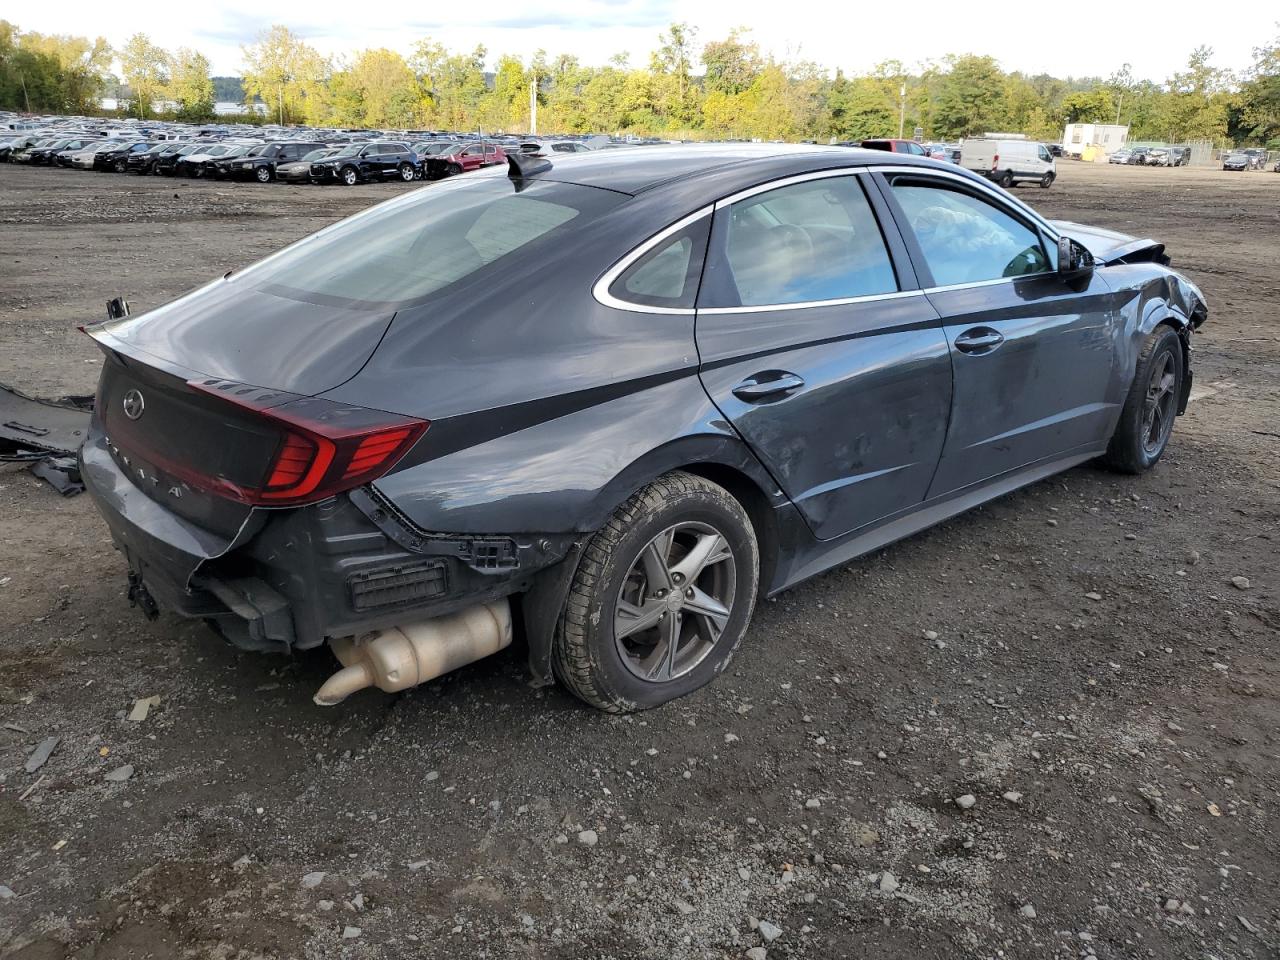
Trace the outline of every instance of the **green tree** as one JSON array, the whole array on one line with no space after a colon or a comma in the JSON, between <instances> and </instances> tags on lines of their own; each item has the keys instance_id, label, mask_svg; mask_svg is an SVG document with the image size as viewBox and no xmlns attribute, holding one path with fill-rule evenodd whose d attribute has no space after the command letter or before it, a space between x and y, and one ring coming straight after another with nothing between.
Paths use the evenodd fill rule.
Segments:
<instances>
[{"instance_id":1,"label":"green tree","mask_svg":"<svg viewBox=\"0 0 1280 960\"><path fill-rule=\"evenodd\" d=\"M1000 129L1005 123L1004 76L995 60L988 56L965 55L949 59L946 72L941 77L932 103L932 125L934 134L951 139Z\"/></svg>"},{"instance_id":2,"label":"green tree","mask_svg":"<svg viewBox=\"0 0 1280 960\"><path fill-rule=\"evenodd\" d=\"M705 69L704 87L708 94L719 93L733 96L741 93L749 88L764 67L758 43L748 39L750 28L740 27L732 29L726 39L708 42L703 48L701 59Z\"/></svg>"},{"instance_id":3,"label":"green tree","mask_svg":"<svg viewBox=\"0 0 1280 960\"><path fill-rule=\"evenodd\" d=\"M18 28L8 21L0 20L0 106L20 110L35 111L56 110L61 108L62 90L60 80L60 66L57 60L48 54L27 48L23 44L23 36Z\"/></svg>"},{"instance_id":4,"label":"green tree","mask_svg":"<svg viewBox=\"0 0 1280 960\"><path fill-rule=\"evenodd\" d=\"M169 59L170 81L168 91L169 98L176 102L178 118L187 121L200 121L210 119L214 114L214 86L210 74L210 63L204 55L187 48L179 48Z\"/></svg>"},{"instance_id":5,"label":"green tree","mask_svg":"<svg viewBox=\"0 0 1280 960\"><path fill-rule=\"evenodd\" d=\"M98 108L98 101L108 77L113 54L105 39L100 37L93 41L81 36L28 33L22 35L21 44L25 51L56 65L58 94L56 108L71 113L88 113Z\"/></svg>"},{"instance_id":6,"label":"green tree","mask_svg":"<svg viewBox=\"0 0 1280 960\"><path fill-rule=\"evenodd\" d=\"M1168 82L1169 95L1159 118L1159 123L1164 126L1166 138L1173 142L1205 139L1220 141L1225 137L1227 125L1227 89L1232 77L1228 71L1215 67L1210 63L1213 56L1212 48L1200 45L1189 56L1186 70L1175 74Z\"/></svg>"},{"instance_id":7,"label":"green tree","mask_svg":"<svg viewBox=\"0 0 1280 960\"><path fill-rule=\"evenodd\" d=\"M123 81L129 87L131 108L139 118L150 117L157 101L164 97L170 82L170 60L167 52L152 42L145 33L135 33L126 43L119 55Z\"/></svg>"},{"instance_id":8,"label":"green tree","mask_svg":"<svg viewBox=\"0 0 1280 960\"><path fill-rule=\"evenodd\" d=\"M697 110L697 91L693 83L691 72L694 56L696 30L685 23L672 23L665 32L659 35L659 46L652 56L650 65L651 83L650 96L654 113L662 118L667 128L677 128L690 124Z\"/></svg>"},{"instance_id":9,"label":"green tree","mask_svg":"<svg viewBox=\"0 0 1280 960\"><path fill-rule=\"evenodd\" d=\"M1101 87L1085 92L1076 92L1068 94L1063 98L1061 109L1063 120L1067 123L1113 123L1116 113L1116 107L1110 90Z\"/></svg>"},{"instance_id":10,"label":"green tree","mask_svg":"<svg viewBox=\"0 0 1280 960\"><path fill-rule=\"evenodd\" d=\"M409 63L418 78L431 123L450 129L464 130L475 128L478 118L478 109L486 91L484 67L488 51L482 46L478 46L469 54L452 54L442 45L426 37L415 45Z\"/></svg>"},{"instance_id":11,"label":"green tree","mask_svg":"<svg viewBox=\"0 0 1280 960\"><path fill-rule=\"evenodd\" d=\"M257 98L267 105L280 123L308 118L308 99L317 97L329 74L326 63L315 49L281 25L274 25L259 33L255 43L241 47L243 59L243 85L247 99ZM309 115L316 115L314 107Z\"/></svg>"},{"instance_id":12,"label":"green tree","mask_svg":"<svg viewBox=\"0 0 1280 960\"><path fill-rule=\"evenodd\" d=\"M1246 130L1248 136L1261 143L1270 144L1280 140L1280 23L1277 23L1278 35L1272 42L1253 49L1254 63L1250 69L1240 92L1240 110L1242 125Z\"/></svg>"},{"instance_id":13,"label":"green tree","mask_svg":"<svg viewBox=\"0 0 1280 960\"><path fill-rule=\"evenodd\" d=\"M368 127L412 127L419 121L421 104L415 74L406 61L399 53L383 48L360 51L345 72L343 82L346 87L341 115L344 123Z\"/></svg>"}]
</instances>

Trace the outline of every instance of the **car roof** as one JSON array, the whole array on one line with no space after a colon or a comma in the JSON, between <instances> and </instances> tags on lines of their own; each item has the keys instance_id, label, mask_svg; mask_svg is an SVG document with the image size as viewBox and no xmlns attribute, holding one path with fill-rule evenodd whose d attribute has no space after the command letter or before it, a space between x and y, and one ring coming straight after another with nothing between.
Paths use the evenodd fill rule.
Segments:
<instances>
[{"instance_id":1,"label":"car roof","mask_svg":"<svg viewBox=\"0 0 1280 960\"><path fill-rule=\"evenodd\" d=\"M547 158L551 167L533 175L541 179L564 181L635 195L674 181L688 182L708 177L736 179L764 172L776 172L780 176L810 168L849 167L872 165L918 165L939 170L940 162L921 157L853 147L829 147L808 145L743 143L739 144L693 144L629 147L621 149L568 154L555 154ZM956 173L955 165L947 164L946 169Z\"/></svg>"}]
</instances>

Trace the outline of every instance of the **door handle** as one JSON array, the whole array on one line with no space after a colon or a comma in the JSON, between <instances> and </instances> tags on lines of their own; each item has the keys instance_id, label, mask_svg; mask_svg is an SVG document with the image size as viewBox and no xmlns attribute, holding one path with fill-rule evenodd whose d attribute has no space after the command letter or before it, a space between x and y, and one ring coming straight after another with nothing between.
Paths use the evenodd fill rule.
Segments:
<instances>
[{"instance_id":1,"label":"door handle","mask_svg":"<svg viewBox=\"0 0 1280 960\"><path fill-rule=\"evenodd\" d=\"M732 389L732 393L741 400L749 403L756 402L796 391L805 385L804 379L794 374L783 371L765 371L748 378Z\"/></svg>"},{"instance_id":2,"label":"door handle","mask_svg":"<svg viewBox=\"0 0 1280 960\"><path fill-rule=\"evenodd\" d=\"M977 327L964 332L957 336L954 342L956 349L971 354L982 354L990 352L998 347L1004 340L1004 336L994 329L984 327Z\"/></svg>"}]
</instances>

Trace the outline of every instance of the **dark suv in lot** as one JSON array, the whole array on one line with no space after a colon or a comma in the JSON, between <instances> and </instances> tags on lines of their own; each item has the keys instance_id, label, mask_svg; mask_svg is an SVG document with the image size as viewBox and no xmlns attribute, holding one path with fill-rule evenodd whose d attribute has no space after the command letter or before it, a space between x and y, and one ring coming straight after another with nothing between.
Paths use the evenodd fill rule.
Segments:
<instances>
[{"instance_id":1,"label":"dark suv in lot","mask_svg":"<svg viewBox=\"0 0 1280 960\"><path fill-rule=\"evenodd\" d=\"M396 179L408 182L414 180L420 169L419 159L406 142L377 141L365 144L351 144L333 156L311 163L311 179L320 183L342 183L350 186L360 182Z\"/></svg>"},{"instance_id":2,"label":"dark suv in lot","mask_svg":"<svg viewBox=\"0 0 1280 960\"><path fill-rule=\"evenodd\" d=\"M275 172L278 165L296 161L308 153L326 145L321 141L300 141L280 141L262 144L250 149L246 154L235 159L226 166L225 175L232 179L254 179L262 183L271 182L275 177Z\"/></svg>"},{"instance_id":3,"label":"dark suv in lot","mask_svg":"<svg viewBox=\"0 0 1280 960\"><path fill-rule=\"evenodd\" d=\"M183 141L164 141L156 144L146 151L130 154L126 159L126 171L142 175L155 172L157 164L161 158L177 152L188 145Z\"/></svg>"},{"instance_id":4,"label":"dark suv in lot","mask_svg":"<svg viewBox=\"0 0 1280 960\"><path fill-rule=\"evenodd\" d=\"M123 172L127 169L128 161L131 156L145 154L153 147L150 141L136 141L134 142L123 142L115 147L98 151L93 157L93 169L102 171Z\"/></svg>"}]
</instances>

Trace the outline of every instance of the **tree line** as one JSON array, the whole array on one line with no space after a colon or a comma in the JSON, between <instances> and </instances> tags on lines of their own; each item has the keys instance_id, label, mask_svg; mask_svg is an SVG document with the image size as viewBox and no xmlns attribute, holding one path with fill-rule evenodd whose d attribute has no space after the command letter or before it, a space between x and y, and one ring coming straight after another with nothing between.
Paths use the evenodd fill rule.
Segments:
<instances>
[{"instance_id":1,"label":"tree line","mask_svg":"<svg viewBox=\"0 0 1280 960\"><path fill-rule=\"evenodd\" d=\"M623 52L601 66L584 65L575 56L537 52L527 60L507 54L492 60L486 47L456 52L426 37L413 45L408 56L385 48L361 50L347 57L327 58L284 26L272 26L243 48L241 87L246 103L262 103L277 122L345 127L414 128L524 132L530 128L530 89L536 89L539 130L561 132L630 133L678 138L842 141L923 131L925 138L949 140L986 131L1022 132L1036 139L1057 140L1066 122L1125 123L1132 139L1280 145L1280 23L1274 40L1253 49L1253 62L1233 71L1214 65L1212 49L1200 45L1163 81L1136 78L1127 63L1108 76L1075 78L1005 71L990 55L955 55L909 67L900 61L886 60L862 75L831 71L813 62L767 56L746 27L701 43L695 28L676 22L661 33L646 63L636 64ZM210 119L217 91L205 56L192 49L164 50L140 32L114 51L105 39L24 32L0 20L0 107L40 112L99 113L99 96L113 87L124 96L124 112L146 118L160 105L179 120ZM222 92L232 89L235 78L217 78ZM109 72L118 59L120 76Z\"/></svg>"}]
</instances>

